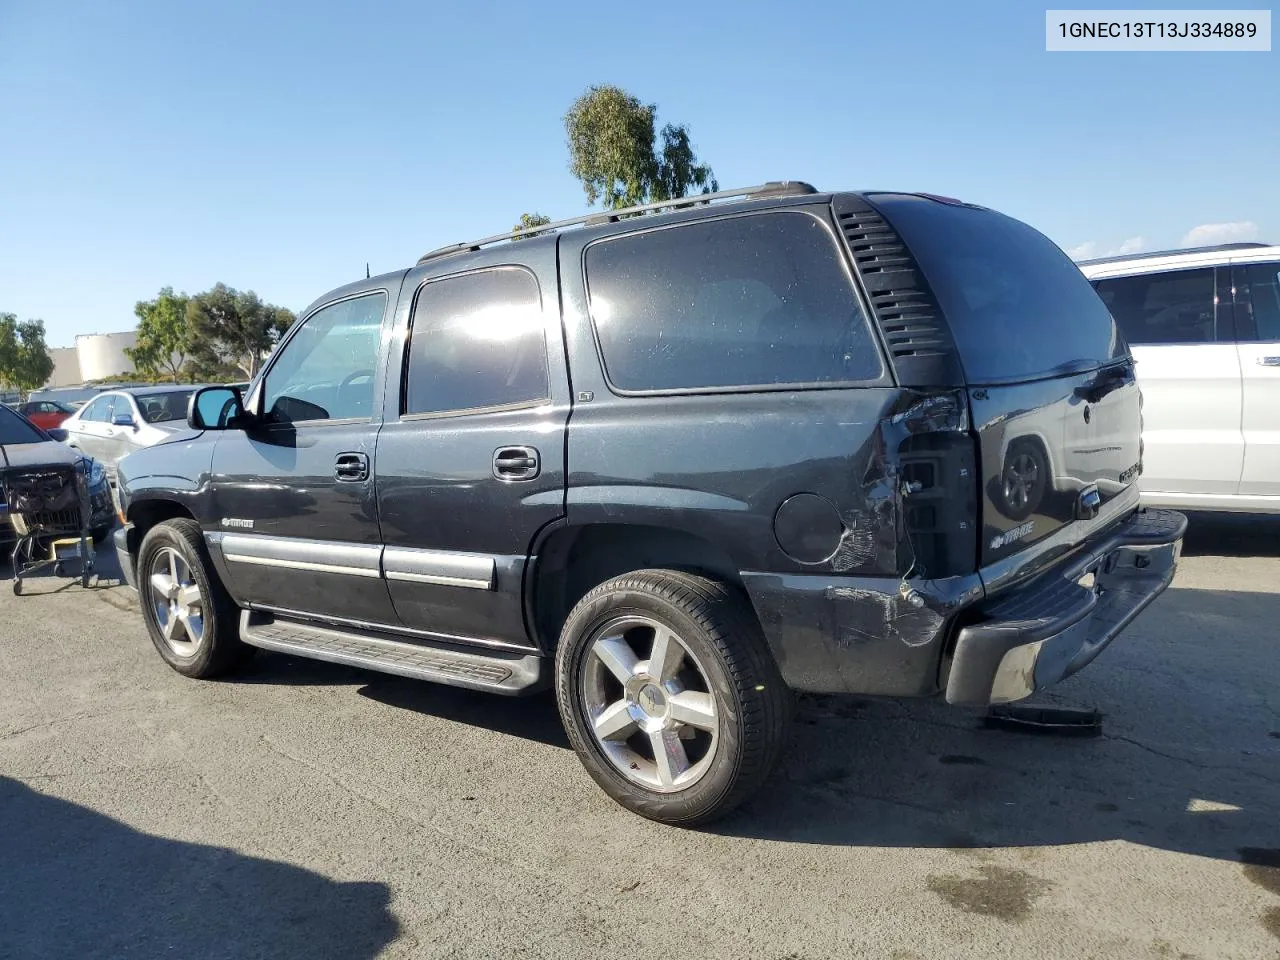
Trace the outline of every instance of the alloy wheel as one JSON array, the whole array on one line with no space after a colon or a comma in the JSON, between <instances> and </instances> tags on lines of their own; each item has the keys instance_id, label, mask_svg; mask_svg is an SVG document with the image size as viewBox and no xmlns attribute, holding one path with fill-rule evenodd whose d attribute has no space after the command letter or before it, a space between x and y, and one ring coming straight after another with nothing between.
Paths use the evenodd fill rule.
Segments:
<instances>
[{"instance_id":1,"label":"alloy wheel","mask_svg":"<svg viewBox=\"0 0 1280 960\"><path fill-rule=\"evenodd\" d=\"M157 551L152 561L149 582L152 610L166 644L178 657L189 658L196 654L204 634L204 613L203 598L189 564L177 549L166 546Z\"/></svg>"},{"instance_id":2,"label":"alloy wheel","mask_svg":"<svg viewBox=\"0 0 1280 960\"><path fill-rule=\"evenodd\" d=\"M597 631L588 644L581 682L583 702L593 738L615 769L631 782L654 792L669 793L689 788L705 776L715 756L719 731L719 711L705 671L677 633L658 621L642 616L630 616L611 621Z\"/></svg>"}]
</instances>

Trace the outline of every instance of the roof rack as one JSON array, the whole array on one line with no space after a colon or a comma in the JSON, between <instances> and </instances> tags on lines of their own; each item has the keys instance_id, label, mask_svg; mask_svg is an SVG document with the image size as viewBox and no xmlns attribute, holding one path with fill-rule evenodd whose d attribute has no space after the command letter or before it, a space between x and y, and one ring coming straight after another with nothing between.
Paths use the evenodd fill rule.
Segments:
<instances>
[{"instance_id":1,"label":"roof rack","mask_svg":"<svg viewBox=\"0 0 1280 960\"><path fill-rule=\"evenodd\" d=\"M1215 245L1114 255L1077 261L1080 265L1093 265L1187 254L1211 253L1250 249L1265 248L1273 245L1263 242L1251 241L1249 242L1232 242Z\"/></svg>"},{"instance_id":2,"label":"roof rack","mask_svg":"<svg viewBox=\"0 0 1280 960\"><path fill-rule=\"evenodd\" d=\"M653 211L681 208L732 198L756 199L779 196L817 194L817 189L809 183L798 181L771 181L757 186L719 191L605 211L594 211L581 216L499 234L468 243L456 243L430 251L418 259L417 264L458 253L476 251L485 246L502 241L531 236L571 226L582 225L589 226L620 221L625 218Z\"/></svg>"}]
</instances>

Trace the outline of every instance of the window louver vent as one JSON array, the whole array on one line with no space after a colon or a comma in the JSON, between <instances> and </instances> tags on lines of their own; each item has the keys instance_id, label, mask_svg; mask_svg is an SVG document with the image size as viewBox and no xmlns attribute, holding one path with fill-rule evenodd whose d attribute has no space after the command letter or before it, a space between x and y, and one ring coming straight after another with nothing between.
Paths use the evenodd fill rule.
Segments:
<instances>
[{"instance_id":1,"label":"window louver vent","mask_svg":"<svg viewBox=\"0 0 1280 960\"><path fill-rule=\"evenodd\" d=\"M941 331L936 308L929 293L919 287L918 273L901 240L876 213L851 213L840 214L839 221L872 301L873 308L894 357L944 353L949 347L948 339Z\"/></svg>"},{"instance_id":2,"label":"window louver vent","mask_svg":"<svg viewBox=\"0 0 1280 960\"><path fill-rule=\"evenodd\" d=\"M962 384L953 342L934 298L914 259L896 232L872 206L860 196L838 196L833 205L835 215L869 299L876 322L903 384L935 386Z\"/></svg>"}]
</instances>

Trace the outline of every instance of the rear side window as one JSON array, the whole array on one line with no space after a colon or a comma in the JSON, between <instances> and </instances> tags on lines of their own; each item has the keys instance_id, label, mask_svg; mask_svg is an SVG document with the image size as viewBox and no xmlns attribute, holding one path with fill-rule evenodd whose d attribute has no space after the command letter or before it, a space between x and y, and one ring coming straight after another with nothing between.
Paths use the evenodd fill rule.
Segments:
<instances>
[{"instance_id":1,"label":"rear side window","mask_svg":"<svg viewBox=\"0 0 1280 960\"><path fill-rule=\"evenodd\" d=\"M419 292L414 308L407 359L403 406L404 414L442 413L531 404L550 399L544 327L539 287L532 273L517 267L501 267L429 282Z\"/></svg>"},{"instance_id":2,"label":"rear side window","mask_svg":"<svg viewBox=\"0 0 1280 960\"><path fill-rule=\"evenodd\" d=\"M816 385L877 379L883 372L880 355L830 232L813 216L796 212L779 212L697 222L599 241L586 248L585 263L590 309L610 384L623 391L662 391L786 385Z\"/></svg>"},{"instance_id":3,"label":"rear side window","mask_svg":"<svg viewBox=\"0 0 1280 960\"><path fill-rule=\"evenodd\" d=\"M1132 345L1209 343L1215 341L1215 284L1213 268L1203 268L1102 279L1095 282L1098 294L1115 319L1125 339Z\"/></svg>"},{"instance_id":4,"label":"rear side window","mask_svg":"<svg viewBox=\"0 0 1280 960\"><path fill-rule=\"evenodd\" d=\"M110 420L115 397L109 395L105 395L96 398L88 405L80 415L81 421L102 422Z\"/></svg>"},{"instance_id":5,"label":"rear side window","mask_svg":"<svg viewBox=\"0 0 1280 960\"><path fill-rule=\"evenodd\" d=\"M1266 263L1233 267L1234 284L1236 291L1236 312L1241 340L1271 342L1280 341L1280 263Z\"/></svg>"},{"instance_id":6,"label":"rear side window","mask_svg":"<svg viewBox=\"0 0 1280 960\"><path fill-rule=\"evenodd\" d=\"M873 202L907 244L933 290L954 337L969 383L1029 380L1102 364L1127 353L1110 315L1076 265L1056 245L1030 226L993 211L906 195L872 197Z\"/></svg>"}]
</instances>

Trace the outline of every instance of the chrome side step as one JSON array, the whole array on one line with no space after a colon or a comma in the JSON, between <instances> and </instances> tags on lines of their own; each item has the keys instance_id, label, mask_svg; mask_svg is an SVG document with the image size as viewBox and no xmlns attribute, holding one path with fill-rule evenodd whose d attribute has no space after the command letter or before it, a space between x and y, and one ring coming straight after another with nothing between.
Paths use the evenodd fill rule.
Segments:
<instances>
[{"instance_id":1,"label":"chrome side step","mask_svg":"<svg viewBox=\"0 0 1280 960\"><path fill-rule=\"evenodd\" d=\"M411 643L376 634L281 619L263 612L246 610L241 613L240 636L245 643L259 648L450 685L508 695L516 695L533 692L545 686L546 659L540 656L496 651L479 652L456 645Z\"/></svg>"}]
</instances>

